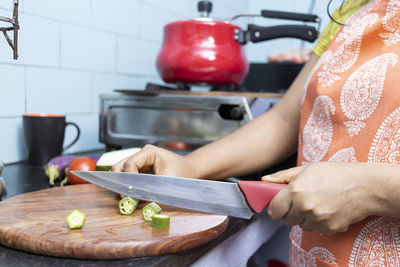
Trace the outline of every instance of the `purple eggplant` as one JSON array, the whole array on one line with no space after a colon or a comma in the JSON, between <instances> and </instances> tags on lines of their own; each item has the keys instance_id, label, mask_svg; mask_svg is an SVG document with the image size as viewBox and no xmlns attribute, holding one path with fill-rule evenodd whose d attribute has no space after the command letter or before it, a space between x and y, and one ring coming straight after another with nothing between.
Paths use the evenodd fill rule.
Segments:
<instances>
[{"instance_id":1,"label":"purple eggplant","mask_svg":"<svg viewBox=\"0 0 400 267\"><path fill-rule=\"evenodd\" d=\"M48 162L45 169L45 173L49 178L49 183L50 185L54 185L54 181L60 177L65 174L65 169L69 166L72 161L72 160L77 157L70 155L63 155L52 158L49 162Z\"/></svg>"},{"instance_id":2,"label":"purple eggplant","mask_svg":"<svg viewBox=\"0 0 400 267\"><path fill-rule=\"evenodd\" d=\"M88 157L92 159L96 162L96 164L99 159L99 157L92 156Z\"/></svg>"}]
</instances>

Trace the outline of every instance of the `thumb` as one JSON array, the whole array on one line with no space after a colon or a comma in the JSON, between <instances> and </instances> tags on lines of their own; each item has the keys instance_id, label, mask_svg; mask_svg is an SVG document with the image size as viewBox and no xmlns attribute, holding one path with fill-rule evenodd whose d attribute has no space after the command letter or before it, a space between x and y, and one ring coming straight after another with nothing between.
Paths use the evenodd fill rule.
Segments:
<instances>
[{"instance_id":1,"label":"thumb","mask_svg":"<svg viewBox=\"0 0 400 267\"><path fill-rule=\"evenodd\" d=\"M281 183L289 183L302 172L305 168L305 166L298 166L300 167L295 167L277 172L272 174L268 175L262 177L262 181L266 182Z\"/></svg>"}]
</instances>

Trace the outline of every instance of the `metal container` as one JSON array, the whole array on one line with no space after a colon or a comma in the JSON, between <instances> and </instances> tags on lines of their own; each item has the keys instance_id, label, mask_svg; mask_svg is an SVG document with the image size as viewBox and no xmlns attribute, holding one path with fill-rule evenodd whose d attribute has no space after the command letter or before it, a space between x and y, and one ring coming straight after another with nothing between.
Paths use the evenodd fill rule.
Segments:
<instances>
[{"instance_id":1,"label":"metal container","mask_svg":"<svg viewBox=\"0 0 400 267\"><path fill-rule=\"evenodd\" d=\"M183 142L192 147L197 147L216 140L242 126L253 118L246 97L182 95L122 95L100 95L100 142L105 143L109 149L118 148L125 146L140 146L150 143L159 145L170 141Z\"/></svg>"}]
</instances>

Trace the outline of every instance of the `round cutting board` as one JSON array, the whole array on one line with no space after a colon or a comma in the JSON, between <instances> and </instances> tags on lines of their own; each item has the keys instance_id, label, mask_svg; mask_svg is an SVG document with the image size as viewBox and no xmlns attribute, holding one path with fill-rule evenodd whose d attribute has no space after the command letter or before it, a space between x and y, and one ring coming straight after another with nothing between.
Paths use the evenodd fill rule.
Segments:
<instances>
[{"instance_id":1,"label":"round cutting board","mask_svg":"<svg viewBox=\"0 0 400 267\"><path fill-rule=\"evenodd\" d=\"M65 257L91 259L116 259L149 256L154 256L173 253L189 249L211 241L221 234L226 228L229 220L227 216L209 214L162 205L162 213L171 216L170 229L160 229L152 228L151 223L143 220L141 214L141 208L148 203L142 201L133 215L120 215L118 208L119 195L91 184L86 184L46 189L24 194L14 197L0 203L0 243L9 247L34 253L59 257ZM65 218L74 208L86 213L86 221L82 229L69 230Z\"/></svg>"}]
</instances>

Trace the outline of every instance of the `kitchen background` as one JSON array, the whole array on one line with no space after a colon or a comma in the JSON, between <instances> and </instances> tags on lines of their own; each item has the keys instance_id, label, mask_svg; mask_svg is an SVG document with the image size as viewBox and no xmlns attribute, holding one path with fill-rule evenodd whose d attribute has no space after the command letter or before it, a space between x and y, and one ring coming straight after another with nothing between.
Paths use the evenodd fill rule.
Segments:
<instances>
[{"instance_id":1,"label":"kitchen background","mask_svg":"<svg viewBox=\"0 0 400 267\"><path fill-rule=\"evenodd\" d=\"M99 149L105 146L98 141L99 94L110 93L117 88L143 89L147 82L163 83L155 70L155 60L161 46L163 26L169 22L197 17L197 0L26 0L20 2L19 60L12 60L12 51L3 36L0 39L0 158L7 163L18 162L26 158L22 132L22 114L27 113L36 113L41 112L66 114L68 120L77 123L81 129L81 136L78 142L64 153L69 153ZM249 13L259 13L261 9L267 9L297 12L312 12L322 17L322 28L329 20L326 14L327 1L318 1L312 9L314 0L283 0L279 1L267 0L214 0L212 18L229 18L236 14ZM268 55L287 51L288 49L300 47L303 42L292 39L279 39L257 44L246 44L247 59L251 62L265 62ZM12 0L0 0L0 16L12 17ZM256 19L255 23L266 26L288 22L268 19ZM67 128L65 143L69 143L75 135L75 129ZM247 24L247 18L234 23L241 25Z\"/></svg>"}]
</instances>

